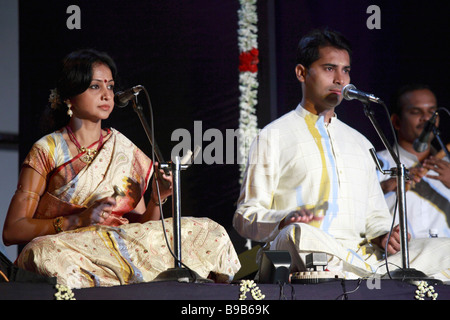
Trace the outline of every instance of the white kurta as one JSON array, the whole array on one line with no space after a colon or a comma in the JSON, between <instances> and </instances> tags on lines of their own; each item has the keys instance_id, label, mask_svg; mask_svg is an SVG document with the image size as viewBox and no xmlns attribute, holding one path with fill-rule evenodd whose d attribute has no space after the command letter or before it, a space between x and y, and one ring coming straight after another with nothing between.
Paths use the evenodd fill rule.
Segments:
<instances>
[{"instance_id":1,"label":"white kurta","mask_svg":"<svg viewBox=\"0 0 450 320\"><path fill-rule=\"evenodd\" d=\"M448 223L450 215L450 190L440 181L424 177L421 182L414 184L406 193L406 209L408 221L408 230L412 237L417 238L425 238L429 237L430 231L434 229L437 233L439 237L450 237L450 229ZM408 152L399 145L400 161L404 164L406 168L411 168L420 163L416 156ZM395 163L387 150L383 150L377 154L382 164L383 170L387 170L395 167ZM393 214L396 203L396 191L385 194L385 198L390 210ZM390 176L379 173L379 177L380 181L388 180ZM435 171L430 171L426 174L433 175L437 175ZM398 213L396 216L398 222ZM444 160L449 161L446 157Z\"/></svg>"},{"instance_id":2,"label":"white kurta","mask_svg":"<svg viewBox=\"0 0 450 320\"><path fill-rule=\"evenodd\" d=\"M252 146L239 200L238 207L233 219L234 227L242 236L256 241L267 242L272 250L289 250L293 261L293 271L304 269L302 256L310 252L327 252L333 259L330 263L336 265L349 276L367 276L383 270L379 267L383 262L381 250L370 244L369 240L387 233L391 229L392 220L377 178L375 164L370 155L369 150L373 146L365 137L335 117L326 126L323 116L313 115L299 105L296 109L273 122L262 130ZM290 212L299 208L307 208L313 211L316 216L324 218L319 222L315 221L308 224L296 223L279 230L279 223ZM439 271L423 259L432 273ZM450 266L450 256L445 258L445 267ZM395 263L401 264L400 256ZM445 244L448 250L450 242Z\"/></svg>"}]
</instances>

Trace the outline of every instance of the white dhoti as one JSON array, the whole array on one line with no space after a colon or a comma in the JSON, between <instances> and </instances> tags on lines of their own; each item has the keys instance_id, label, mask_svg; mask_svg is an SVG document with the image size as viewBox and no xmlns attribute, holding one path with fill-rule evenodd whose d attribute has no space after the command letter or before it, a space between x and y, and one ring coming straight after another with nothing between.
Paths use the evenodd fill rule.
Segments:
<instances>
[{"instance_id":1,"label":"white dhoti","mask_svg":"<svg viewBox=\"0 0 450 320\"><path fill-rule=\"evenodd\" d=\"M291 272L305 271L305 258L307 254L314 252L322 252L328 254L328 270L338 272L348 279L367 277L380 276L392 271L403 267L402 252L387 256L388 268L387 271L383 250L372 244L361 240L363 242L344 240L338 240L317 228L306 224L296 223L284 228L270 245L270 250L282 250L289 251L292 261ZM443 269L442 266L450 266L450 239L446 238L414 239L408 242L409 268L418 270L433 278L439 279L445 282L450 280L450 268Z\"/></svg>"}]
</instances>

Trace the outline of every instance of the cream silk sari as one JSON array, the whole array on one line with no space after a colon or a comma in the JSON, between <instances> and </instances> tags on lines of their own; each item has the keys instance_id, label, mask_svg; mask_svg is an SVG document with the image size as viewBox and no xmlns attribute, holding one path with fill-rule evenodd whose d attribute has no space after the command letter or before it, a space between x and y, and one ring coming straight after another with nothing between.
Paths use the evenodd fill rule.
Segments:
<instances>
[{"instance_id":1,"label":"cream silk sari","mask_svg":"<svg viewBox=\"0 0 450 320\"><path fill-rule=\"evenodd\" d=\"M174 261L167 246L161 221L151 221L144 223L129 223L122 215L133 210L147 189L152 172L152 161L128 139L115 129L111 129L106 141L94 160L88 166L80 160L80 156L72 157L60 131L44 137L35 144L24 162L47 179L47 191L42 197L35 215L36 218L49 219L79 212L90 206L97 200L114 194L113 186L119 186L126 194L116 198L117 204L112 214L103 225L95 225L71 231L36 238L25 247L17 259L17 263L19 267L51 277L57 277L58 283L74 288L119 285L151 281L162 272L174 266ZM204 279L211 276L217 281L224 282L231 280L240 267L237 255L225 229L221 226L208 218L182 217L181 222L182 262ZM171 247L173 236L171 218L165 220L165 231Z\"/></svg>"}]
</instances>

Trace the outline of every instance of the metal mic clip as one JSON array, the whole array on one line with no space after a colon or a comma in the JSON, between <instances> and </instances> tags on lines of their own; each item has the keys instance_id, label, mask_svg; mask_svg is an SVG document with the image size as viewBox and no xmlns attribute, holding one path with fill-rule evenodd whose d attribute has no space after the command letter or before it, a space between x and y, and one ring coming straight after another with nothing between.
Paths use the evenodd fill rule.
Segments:
<instances>
[{"instance_id":1,"label":"metal mic clip","mask_svg":"<svg viewBox=\"0 0 450 320\"><path fill-rule=\"evenodd\" d=\"M120 91L116 93L114 97L114 101L117 106L121 108L126 107L131 99L138 95L140 91L144 88L142 85L138 85L124 91Z\"/></svg>"}]
</instances>

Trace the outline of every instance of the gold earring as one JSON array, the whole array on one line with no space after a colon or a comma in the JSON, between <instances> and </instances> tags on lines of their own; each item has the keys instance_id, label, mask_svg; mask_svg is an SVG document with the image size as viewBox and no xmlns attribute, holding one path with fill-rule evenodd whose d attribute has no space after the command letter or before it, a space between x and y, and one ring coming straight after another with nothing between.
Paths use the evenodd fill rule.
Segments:
<instances>
[{"instance_id":1,"label":"gold earring","mask_svg":"<svg viewBox=\"0 0 450 320\"><path fill-rule=\"evenodd\" d=\"M68 100L66 103L68 108L67 113L67 114L70 118L71 116L72 118L73 112L71 109L72 106L70 102Z\"/></svg>"}]
</instances>

